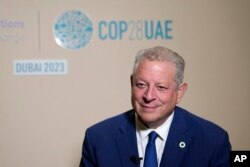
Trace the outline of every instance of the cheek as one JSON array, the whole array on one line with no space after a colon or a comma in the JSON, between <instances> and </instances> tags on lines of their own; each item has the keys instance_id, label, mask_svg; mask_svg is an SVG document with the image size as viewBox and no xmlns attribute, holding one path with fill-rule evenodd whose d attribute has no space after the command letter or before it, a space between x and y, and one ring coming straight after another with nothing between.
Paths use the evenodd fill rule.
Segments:
<instances>
[{"instance_id":1,"label":"cheek","mask_svg":"<svg viewBox=\"0 0 250 167\"><path fill-rule=\"evenodd\" d=\"M142 99L144 93L143 92L143 91L137 89L133 89L132 91L132 95L133 99L138 101L138 100Z\"/></svg>"},{"instance_id":2,"label":"cheek","mask_svg":"<svg viewBox=\"0 0 250 167\"><path fill-rule=\"evenodd\" d=\"M169 104L173 103L177 101L177 97L176 93L171 92L170 94L170 92L168 93L159 95L158 97L160 101L164 104Z\"/></svg>"}]
</instances>

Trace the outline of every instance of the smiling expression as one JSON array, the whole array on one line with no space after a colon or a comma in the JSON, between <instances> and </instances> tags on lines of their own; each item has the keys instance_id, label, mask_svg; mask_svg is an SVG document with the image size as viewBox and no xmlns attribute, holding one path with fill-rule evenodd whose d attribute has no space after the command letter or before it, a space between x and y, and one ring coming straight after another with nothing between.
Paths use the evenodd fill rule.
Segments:
<instances>
[{"instance_id":1,"label":"smiling expression","mask_svg":"<svg viewBox=\"0 0 250 167\"><path fill-rule=\"evenodd\" d=\"M180 102L183 95L186 89L186 84L182 84L177 87L175 79L176 71L176 66L168 62L164 62L144 60L140 63L135 72L131 77L132 95L132 99L131 97L133 107L137 114L139 119L147 126L151 128L156 128L165 122L165 121L172 112L175 106Z\"/></svg>"}]
</instances>

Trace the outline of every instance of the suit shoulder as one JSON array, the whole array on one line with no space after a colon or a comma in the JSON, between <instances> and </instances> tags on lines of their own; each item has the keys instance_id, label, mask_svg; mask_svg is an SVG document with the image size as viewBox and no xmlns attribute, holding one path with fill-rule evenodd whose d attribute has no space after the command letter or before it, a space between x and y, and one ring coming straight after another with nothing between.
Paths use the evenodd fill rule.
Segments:
<instances>
[{"instance_id":1,"label":"suit shoulder","mask_svg":"<svg viewBox=\"0 0 250 167\"><path fill-rule=\"evenodd\" d=\"M223 134L227 133L224 129L215 123L213 122L198 116L186 110L179 107L178 106L176 112L179 114L183 114L185 119L189 126L194 127L194 128L199 130L206 131L207 134L215 134L213 135Z\"/></svg>"},{"instance_id":2,"label":"suit shoulder","mask_svg":"<svg viewBox=\"0 0 250 167\"><path fill-rule=\"evenodd\" d=\"M93 133L98 133L100 136L103 133L107 134L108 133L115 133L113 132L117 131L118 127L122 126L127 123L133 121L134 113L133 109L123 113L106 119L95 124L91 126L86 130L89 131Z\"/></svg>"}]
</instances>

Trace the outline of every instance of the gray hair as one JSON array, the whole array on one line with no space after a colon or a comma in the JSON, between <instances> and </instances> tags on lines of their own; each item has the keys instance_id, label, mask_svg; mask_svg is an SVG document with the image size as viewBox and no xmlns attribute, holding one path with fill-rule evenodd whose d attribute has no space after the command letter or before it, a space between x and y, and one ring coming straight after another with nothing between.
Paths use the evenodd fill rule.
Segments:
<instances>
[{"instance_id":1,"label":"gray hair","mask_svg":"<svg viewBox=\"0 0 250 167\"><path fill-rule=\"evenodd\" d=\"M183 58L175 52L167 48L161 46L157 46L152 48L142 50L138 52L136 56L134 65L133 70L133 75L134 75L140 63L145 60L151 61L168 62L172 63L174 66L175 64L176 70L175 80L178 88L182 81L183 83L185 64L185 62Z\"/></svg>"}]
</instances>

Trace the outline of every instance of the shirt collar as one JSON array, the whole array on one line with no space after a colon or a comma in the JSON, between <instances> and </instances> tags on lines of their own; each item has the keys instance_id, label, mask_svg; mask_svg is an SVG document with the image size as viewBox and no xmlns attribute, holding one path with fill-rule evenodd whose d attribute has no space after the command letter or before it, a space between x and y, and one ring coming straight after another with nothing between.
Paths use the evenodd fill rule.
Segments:
<instances>
[{"instance_id":1,"label":"shirt collar","mask_svg":"<svg viewBox=\"0 0 250 167\"><path fill-rule=\"evenodd\" d=\"M142 140L147 139L148 134L152 131L154 131L159 135L160 139L166 141L170 127L171 124L173 119L174 113L173 111L170 116L168 118L162 125L155 129L150 129L145 126L138 118L137 113L136 116L136 128L139 135L141 139Z\"/></svg>"}]
</instances>

